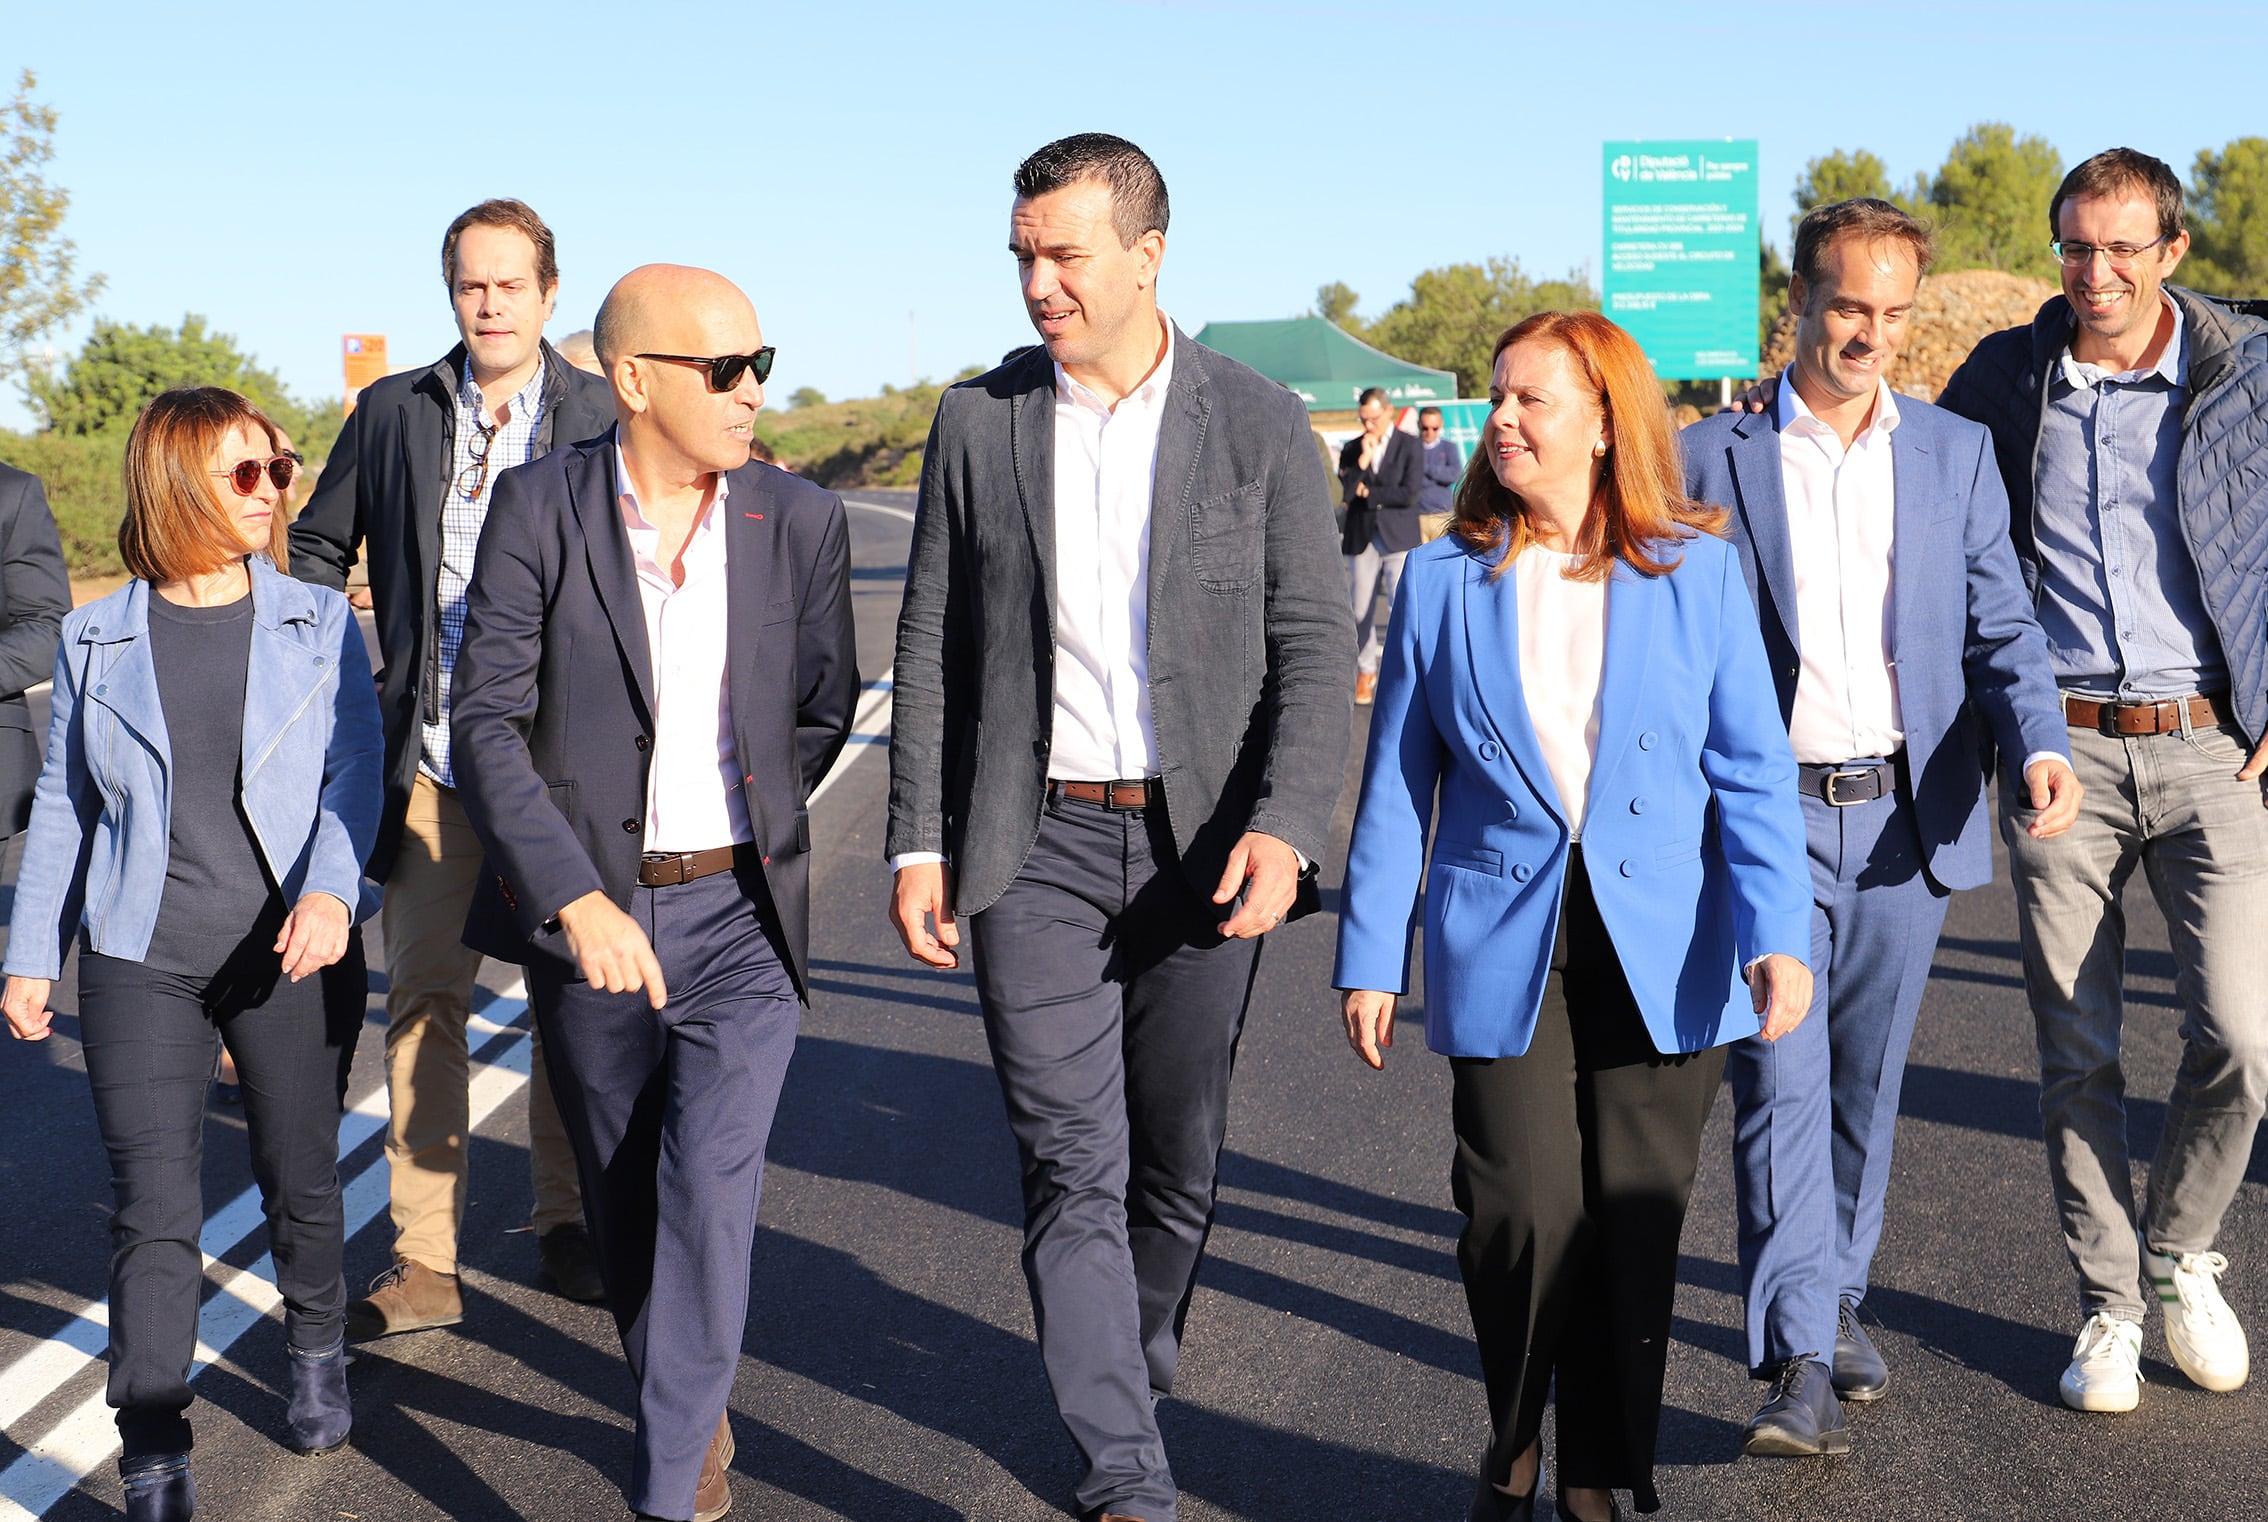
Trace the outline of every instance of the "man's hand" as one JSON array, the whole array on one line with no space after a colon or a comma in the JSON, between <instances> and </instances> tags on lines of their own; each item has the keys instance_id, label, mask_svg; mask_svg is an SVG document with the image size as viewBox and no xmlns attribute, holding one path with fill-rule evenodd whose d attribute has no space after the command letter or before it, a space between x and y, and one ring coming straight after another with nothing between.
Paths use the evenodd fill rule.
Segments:
<instances>
[{"instance_id":1,"label":"man's hand","mask_svg":"<svg viewBox=\"0 0 2268 1522\"><path fill-rule=\"evenodd\" d=\"M950 885L945 864L938 862L919 862L906 865L895 874L890 918L905 948L915 959L940 970L958 967L959 932L951 906ZM934 934L929 927L932 917L935 923Z\"/></svg>"},{"instance_id":2,"label":"man's hand","mask_svg":"<svg viewBox=\"0 0 2268 1522\"><path fill-rule=\"evenodd\" d=\"M48 979L10 976L6 981L4 995L0 995L0 1011L4 1011L12 1035L15 1039L30 1041L44 1040L49 1036L52 1013L46 1006L52 985Z\"/></svg>"},{"instance_id":3,"label":"man's hand","mask_svg":"<svg viewBox=\"0 0 2268 1522\"><path fill-rule=\"evenodd\" d=\"M557 917L582 976L593 987L611 993L645 992L653 1010L665 1008L667 995L661 968L647 938L635 920L612 902L602 891L590 892L561 909Z\"/></svg>"},{"instance_id":4,"label":"man's hand","mask_svg":"<svg viewBox=\"0 0 2268 1522\"><path fill-rule=\"evenodd\" d=\"M1262 832L1248 831L1233 848L1213 900L1217 904L1228 904L1242 892L1246 898L1242 906L1221 927L1223 934L1233 938L1254 938L1278 926L1295 899L1299 874L1298 855L1287 842Z\"/></svg>"},{"instance_id":5,"label":"man's hand","mask_svg":"<svg viewBox=\"0 0 2268 1522\"><path fill-rule=\"evenodd\" d=\"M2031 806L2037 813L2026 832L2035 839L2048 839L2065 832L2075 823L2084 790L2071 767L2060 758L2043 757L2026 770L2025 775L2029 790ZM2257 768L2262 758L2256 755L2253 765Z\"/></svg>"},{"instance_id":6,"label":"man's hand","mask_svg":"<svg viewBox=\"0 0 2268 1522\"><path fill-rule=\"evenodd\" d=\"M1397 995L1388 992L1368 990L1347 990L1343 996L1343 1015L1348 1041L1362 1060L1375 1070L1383 1070L1383 1051L1392 1045Z\"/></svg>"},{"instance_id":7,"label":"man's hand","mask_svg":"<svg viewBox=\"0 0 2268 1522\"><path fill-rule=\"evenodd\" d=\"M1762 378L1735 394L1728 410L1739 412L1762 413L1768 411L1775 403L1780 376L1776 375Z\"/></svg>"},{"instance_id":8,"label":"man's hand","mask_svg":"<svg viewBox=\"0 0 2268 1522\"><path fill-rule=\"evenodd\" d=\"M1761 958L1748 974L1755 1012L1764 1018L1761 1034L1766 1041L1776 1041L1795 1029L1808 1014L1813 998L1814 977L1807 965L1794 957L1775 953Z\"/></svg>"},{"instance_id":9,"label":"man's hand","mask_svg":"<svg viewBox=\"0 0 2268 1522\"><path fill-rule=\"evenodd\" d=\"M1354 490L1354 495L1358 498L1367 498L1368 494L1368 486L1366 482L1358 482Z\"/></svg>"},{"instance_id":10,"label":"man's hand","mask_svg":"<svg viewBox=\"0 0 2268 1522\"><path fill-rule=\"evenodd\" d=\"M337 962L344 954L352 928L351 909L339 899L326 892L312 891L303 895L284 921L273 949L282 955L281 969L293 983Z\"/></svg>"},{"instance_id":11,"label":"man's hand","mask_svg":"<svg viewBox=\"0 0 2268 1522\"><path fill-rule=\"evenodd\" d=\"M374 608L373 591L366 585L351 588L346 595L351 608L362 611L369 611Z\"/></svg>"},{"instance_id":12,"label":"man's hand","mask_svg":"<svg viewBox=\"0 0 2268 1522\"><path fill-rule=\"evenodd\" d=\"M2268 737L2264 739L2237 775L2239 780L2254 781L2268 771ZM2268 808L2268 788L2263 788L2263 806Z\"/></svg>"}]
</instances>

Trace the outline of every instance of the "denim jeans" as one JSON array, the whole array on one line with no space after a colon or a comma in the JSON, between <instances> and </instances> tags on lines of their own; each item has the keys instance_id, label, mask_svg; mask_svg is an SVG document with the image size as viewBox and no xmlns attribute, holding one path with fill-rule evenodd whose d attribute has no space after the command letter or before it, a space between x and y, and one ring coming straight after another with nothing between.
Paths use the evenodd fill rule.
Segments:
<instances>
[{"instance_id":1,"label":"denim jeans","mask_svg":"<svg viewBox=\"0 0 2268 1522\"><path fill-rule=\"evenodd\" d=\"M2182 1018L2183 1052L2139 1225L2152 1248L2173 1254L2208 1250L2243 1179L2268 1094L2268 816L2261 783L2235 780L2251 749L2235 726L2222 725L2156 736L2120 738L2072 729L2073 763L2086 792L2079 819L2066 835L2038 842L2024 832L2034 813L2003 788L2001 817L2017 896L2024 963L2042 1067L2041 1105L2051 1180L2086 1316L2105 1311L2139 1321L2145 1308L2119 1054L2127 929L2119 895L2139 865L2168 924Z\"/></svg>"}]
</instances>

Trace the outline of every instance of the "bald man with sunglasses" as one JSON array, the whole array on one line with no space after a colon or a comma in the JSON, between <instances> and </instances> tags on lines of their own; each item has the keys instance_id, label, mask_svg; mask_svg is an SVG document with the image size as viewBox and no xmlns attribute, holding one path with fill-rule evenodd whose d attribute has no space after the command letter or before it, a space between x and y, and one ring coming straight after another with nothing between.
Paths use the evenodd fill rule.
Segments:
<instances>
[{"instance_id":1,"label":"bald man with sunglasses","mask_svg":"<svg viewBox=\"0 0 2268 1522\"><path fill-rule=\"evenodd\" d=\"M745 1327L751 1246L766 1142L807 992L810 832L805 802L846 742L858 693L845 514L836 495L749 457L772 357L747 296L712 272L652 264L625 275L600 308L595 345L614 392L616 428L504 475L484 529L455 675L452 746L467 813L488 855L465 934L470 945L523 966L578 1166L608 1294L638 1393L629 1503L642 1517L711 1521L728 1510L732 1434L726 1409Z\"/></svg>"}]
</instances>

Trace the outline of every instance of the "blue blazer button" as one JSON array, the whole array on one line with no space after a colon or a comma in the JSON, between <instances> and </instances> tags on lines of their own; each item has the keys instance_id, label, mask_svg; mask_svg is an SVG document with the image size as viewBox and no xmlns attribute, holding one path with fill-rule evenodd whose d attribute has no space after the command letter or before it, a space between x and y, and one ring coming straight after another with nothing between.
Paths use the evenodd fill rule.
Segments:
<instances>
[{"instance_id":1,"label":"blue blazer button","mask_svg":"<svg viewBox=\"0 0 2268 1522\"><path fill-rule=\"evenodd\" d=\"M1483 741L1479 747L1479 755L1486 760L1493 760L1498 757L1499 749L1494 741Z\"/></svg>"},{"instance_id":2,"label":"blue blazer button","mask_svg":"<svg viewBox=\"0 0 2268 1522\"><path fill-rule=\"evenodd\" d=\"M1626 878L1633 877L1637 869L1634 861L1625 858L1620 864L1620 875Z\"/></svg>"},{"instance_id":3,"label":"blue blazer button","mask_svg":"<svg viewBox=\"0 0 2268 1522\"><path fill-rule=\"evenodd\" d=\"M1533 874L1533 869L1529 864L1519 863L1512 866L1511 873L1515 881L1524 883L1530 880Z\"/></svg>"},{"instance_id":4,"label":"blue blazer button","mask_svg":"<svg viewBox=\"0 0 2268 1522\"><path fill-rule=\"evenodd\" d=\"M1504 799L1504 803L1507 819L1516 820L1519 816L1519 807L1515 799Z\"/></svg>"},{"instance_id":5,"label":"blue blazer button","mask_svg":"<svg viewBox=\"0 0 2268 1522\"><path fill-rule=\"evenodd\" d=\"M1646 812L1649 805L1647 799L1643 797L1632 798L1629 807L1632 814L1642 814Z\"/></svg>"},{"instance_id":6,"label":"blue blazer button","mask_svg":"<svg viewBox=\"0 0 2268 1522\"><path fill-rule=\"evenodd\" d=\"M1641 749L1650 750L1656 745L1658 737L1654 731L1646 731L1639 736L1639 744Z\"/></svg>"}]
</instances>

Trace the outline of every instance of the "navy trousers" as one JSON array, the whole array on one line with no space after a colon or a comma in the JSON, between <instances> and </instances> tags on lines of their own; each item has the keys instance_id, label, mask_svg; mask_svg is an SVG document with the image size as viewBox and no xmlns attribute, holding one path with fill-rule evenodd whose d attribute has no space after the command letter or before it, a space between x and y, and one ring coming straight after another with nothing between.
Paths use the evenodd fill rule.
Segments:
<instances>
[{"instance_id":1,"label":"navy trousers","mask_svg":"<svg viewBox=\"0 0 2268 1522\"><path fill-rule=\"evenodd\" d=\"M1162 808L1132 813L1051 797L1027 862L998 901L968 920L977 982L993 1059L1022 1162L1025 1221L1024 1265L1040 1348L1061 1418L1083 1461L1076 1494L1083 1516L1109 1510L1154 1522L1174 1522L1177 1496L1153 1410L1172 1385L1188 1305L1212 1217L1233 1060L1261 944L1218 934L1225 910L1191 888L1178 865Z\"/></svg>"},{"instance_id":2,"label":"navy trousers","mask_svg":"<svg viewBox=\"0 0 2268 1522\"><path fill-rule=\"evenodd\" d=\"M748 1304L750 1260L766 1143L795 1039L800 1010L793 983L766 930L762 879L753 873L727 872L668 887L635 889L628 909L645 930L663 971L669 1002L656 1012L643 994L609 994L547 969L531 969L530 986L559 1110L576 1157L584 1205L636 1393L636 1430L629 1505L661 1518L691 1519L700 1466L726 1407L739 1361Z\"/></svg>"},{"instance_id":3,"label":"navy trousers","mask_svg":"<svg viewBox=\"0 0 2268 1522\"><path fill-rule=\"evenodd\" d=\"M1925 876L1920 843L1902 777L1895 794L1841 809L1807 795L1803 797L1814 898L1812 945L1815 997L1805 1022L1774 1044L1753 1036L1730 1047L1727 1068L1735 1099L1735 1179L1749 1360L1759 1378L1792 1356L1831 1360L1840 1299L1863 1300L1881 1230L1901 1085L1910 1043L1949 898Z\"/></svg>"}]
</instances>

